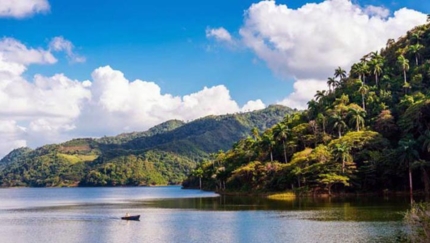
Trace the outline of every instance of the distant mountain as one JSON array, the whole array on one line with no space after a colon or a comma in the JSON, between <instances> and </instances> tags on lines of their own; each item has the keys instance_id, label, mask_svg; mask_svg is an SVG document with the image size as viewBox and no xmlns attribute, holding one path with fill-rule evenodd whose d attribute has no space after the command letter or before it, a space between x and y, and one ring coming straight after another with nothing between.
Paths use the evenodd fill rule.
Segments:
<instances>
[{"instance_id":1,"label":"distant mountain","mask_svg":"<svg viewBox=\"0 0 430 243\"><path fill-rule=\"evenodd\" d=\"M160 124L144 132L125 133L112 137L75 139L61 144L46 145L34 150L27 148L16 149L0 160L0 182L2 186L102 186L178 184L188 175L198 162L208 158L211 153L229 149L235 142L249 135L252 128L257 127L260 131L269 128L280 121L295 110L279 105L272 105L265 109L252 112L215 116L209 116L187 123L177 120L171 120Z\"/></svg>"}]
</instances>

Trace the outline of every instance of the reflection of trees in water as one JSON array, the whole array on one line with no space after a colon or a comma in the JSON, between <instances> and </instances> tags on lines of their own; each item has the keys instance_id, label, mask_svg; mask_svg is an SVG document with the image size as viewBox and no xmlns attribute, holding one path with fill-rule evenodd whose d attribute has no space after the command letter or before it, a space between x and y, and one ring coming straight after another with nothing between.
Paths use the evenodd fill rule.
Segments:
<instances>
[{"instance_id":1,"label":"reflection of trees in water","mask_svg":"<svg viewBox=\"0 0 430 243\"><path fill-rule=\"evenodd\" d=\"M240 196L219 196L221 197L203 198L192 198L170 199L157 200L149 203L150 207L164 208L227 211L260 210L281 211L287 213L292 213L298 217L303 219L323 221L372 221L376 222L391 221L396 221L400 222L403 219L404 213L408 208L409 203L408 198L344 198L298 198L294 200L272 200L262 197Z\"/></svg>"}]
</instances>

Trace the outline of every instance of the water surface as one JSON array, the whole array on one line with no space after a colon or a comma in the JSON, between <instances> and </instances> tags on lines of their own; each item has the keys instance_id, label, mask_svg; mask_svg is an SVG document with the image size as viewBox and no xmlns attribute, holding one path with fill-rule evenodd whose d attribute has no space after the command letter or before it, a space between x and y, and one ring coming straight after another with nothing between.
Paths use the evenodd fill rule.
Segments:
<instances>
[{"instance_id":1,"label":"water surface","mask_svg":"<svg viewBox=\"0 0 430 243\"><path fill-rule=\"evenodd\" d=\"M0 189L0 243L17 242L165 242L395 242L404 229L402 225L403 214L408 207L408 198L364 198L342 199L302 199L291 201L276 201L260 198L238 197L221 197L214 193L195 190L182 190L178 187L133 187L128 188L34 188ZM127 213L141 215L141 221L124 221L119 218Z\"/></svg>"}]
</instances>

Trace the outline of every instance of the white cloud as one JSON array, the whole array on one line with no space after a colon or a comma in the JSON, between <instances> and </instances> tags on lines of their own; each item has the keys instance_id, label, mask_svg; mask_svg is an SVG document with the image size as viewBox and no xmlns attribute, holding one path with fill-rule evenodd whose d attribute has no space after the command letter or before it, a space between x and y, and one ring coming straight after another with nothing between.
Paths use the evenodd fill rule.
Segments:
<instances>
[{"instance_id":1,"label":"white cloud","mask_svg":"<svg viewBox=\"0 0 430 243\"><path fill-rule=\"evenodd\" d=\"M213 38L218 41L222 42L226 42L231 44L234 42L232 37L230 33L224 28L223 27L215 28L209 28L209 26L206 30L206 37L209 38Z\"/></svg>"},{"instance_id":2,"label":"white cloud","mask_svg":"<svg viewBox=\"0 0 430 243\"><path fill-rule=\"evenodd\" d=\"M0 119L0 133L2 138L0 141L0 156L4 155L4 152L13 150L13 149L27 146L26 141L26 140L21 138L25 136L25 128L18 126L14 120L6 120Z\"/></svg>"},{"instance_id":3,"label":"white cloud","mask_svg":"<svg viewBox=\"0 0 430 243\"><path fill-rule=\"evenodd\" d=\"M74 121L80 114L83 103L91 98L91 93L87 88L85 83L69 79L62 74L58 74L51 77L46 77L39 75L35 75L34 79L30 81L26 80L23 75L29 64L51 64L57 61L49 50L29 48L17 40L10 38L5 38L0 41L0 137L2 137L2 142L0 142L0 157L11 149L27 145L36 146L48 142L52 143L62 137L62 133L69 131L74 128Z\"/></svg>"},{"instance_id":4,"label":"white cloud","mask_svg":"<svg viewBox=\"0 0 430 243\"><path fill-rule=\"evenodd\" d=\"M253 5L246 11L244 23L239 32L242 38L242 42L249 48L261 59L265 61L271 70L281 76L298 80L297 88L309 88L302 84L305 80L324 79L332 75L335 68L339 66L345 69L349 69L350 65L369 52L377 50L384 46L387 40L391 38L396 39L414 26L425 23L426 15L416 11L404 8L397 11L389 18L389 10L382 7L372 6L362 7L347 0L327 0L320 3L309 3L297 9L292 9L285 5L278 4L274 1L262 1ZM301 94L306 94L307 90L295 90L295 95L291 95L288 99L290 104L294 104L298 107L303 107L305 99Z\"/></svg>"},{"instance_id":5,"label":"white cloud","mask_svg":"<svg viewBox=\"0 0 430 243\"><path fill-rule=\"evenodd\" d=\"M137 79L133 81L128 80L121 71L115 70L108 66L98 68L93 71L91 80L80 81L71 79L62 74L46 77L42 75L35 75L31 82L22 77L28 65L34 63L50 63L41 57L45 50L39 50L39 54L34 57L27 59L20 55L14 56L13 51L18 54L22 52L33 53L34 49L30 49L17 41L13 41L21 47L8 52L6 48L0 50L0 135L3 139L0 145L0 158L14 148L25 146L37 147L49 143L54 143L64 141L74 137L113 135L128 131L142 131L169 119L177 119L188 121L204 116L239 112L245 110L263 108L264 104L260 100L248 102L242 109L231 97L228 89L222 85L211 87L205 87L201 90L182 97L169 94L163 94L160 87L155 83ZM65 46L52 44L51 49L67 50Z\"/></svg>"},{"instance_id":6,"label":"white cloud","mask_svg":"<svg viewBox=\"0 0 430 243\"><path fill-rule=\"evenodd\" d=\"M303 80L296 80L294 84L294 91L288 96L284 99L278 103L286 106L295 108L300 109L307 109L307 102L313 98L317 90L327 90L327 86L326 81L319 80L313 79L305 79Z\"/></svg>"},{"instance_id":7,"label":"white cloud","mask_svg":"<svg viewBox=\"0 0 430 243\"><path fill-rule=\"evenodd\" d=\"M64 51L71 62L75 62L79 63L84 62L86 61L85 57L77 55L77 54L73 52L74 46L70 41L65 39L61 36L57 36L59 37L54 37L51 41L49 45L50 50L57 51Z\"/></svg>"},{"instance_id":8,"label":"white cloud","mask_svg":"<svg viewBox=\"0 0 430 243\"><path fill-rule=\"evenodd\" d=\"M365 10L364 8L364 13L370 16L376 16L382 18L386 18L390 15L390 11L387 9L383 7L381 7L369 5L370 6L366 6Z\"/></svg>"},{"instance_id":9,"label":"white cloud","mask_svg":"<svg viewBox=\"0 0 430 243\"><path fill-rule=\"evenodd\" d=\"M10 38L4 38L0 40L0 52L2 55L3 60L7 61L10 63L14 63L26 65L33 64L52 64L57 62L57 60L52 54L49 50L44 50L41 48L36 49L28 48L23 44L17 40Z\"/></svg>"},{"instance_id":10,"label":"white cloud","mask_svg":"<svg viewBox=\"0 0 430 243\"><path fill-rule=\"evenodd\" d=\"M258 110L263 109L266 107L264 103L259 99L258 100L252 101L252 100L247 102L242 108L241 111L245 112Z\"/></svg>"},{"instance_id":11,"label":"white cloud","mask_svg":"<svg viewBox=\"0 0 430 243\"><path fill-rule=\"evenodd\" d=\"M130 81L124 77L123 73L108 66L97 68L92 74L93 82L88 86L93 98L82 110L82 114L77 120L77 132L81 134L86 134L91 133L98 136L116 134L121 132L137 130L143 130L169 119L178 119L186 121L209 115L215 115L238 112L247 107L249 109L264 108L264 104L259 100L250 102L242 108L232 99L227 88L222 85L211 87L205 87L199 91L182 97L169 94L163 94L159 86L152 82L138 80ZM101 119L103 122L102 126L100 123Z\"/></svg>"},{"instance_id":12,"label":"white cloud","mask_svg":"<svg viewBox=\"0 0 430 243\"><path fill-rule=\"evenodd\" d=\"M50 6L47 0L1 0L0 5L0 17L4 17L23 18L30 16L37 13L41 13L49 11Z\"/></svg>"}]
</instances>

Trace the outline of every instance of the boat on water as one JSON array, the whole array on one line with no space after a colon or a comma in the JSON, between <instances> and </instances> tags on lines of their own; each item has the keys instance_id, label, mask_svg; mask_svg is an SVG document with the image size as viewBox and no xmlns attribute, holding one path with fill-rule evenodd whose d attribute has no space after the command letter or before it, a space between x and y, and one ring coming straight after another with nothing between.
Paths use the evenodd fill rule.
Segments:
<instances>
[{"instance_id":1,"label":"boat on water","mask_svg":"<svg viewBox=\"0 0 430 243\"><path fill-rule=\"evenodd\" d=\"M134 220L139 221L140 217L140 215L133 215L129 216L131 215L127 215L123 217L120 218L123 220Z\"/></svg>"}]
</instances>

